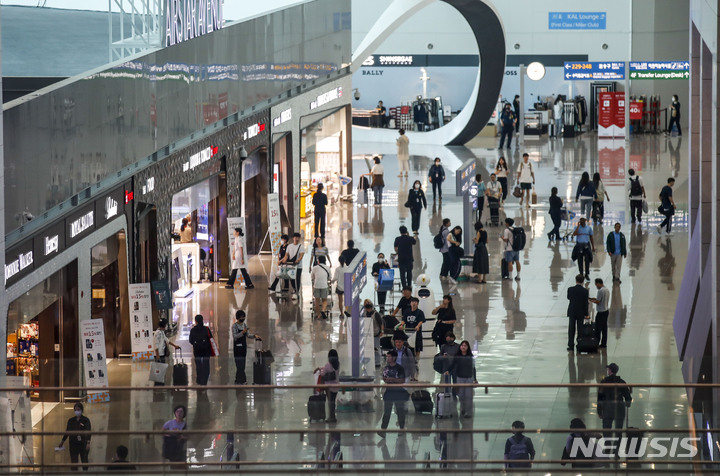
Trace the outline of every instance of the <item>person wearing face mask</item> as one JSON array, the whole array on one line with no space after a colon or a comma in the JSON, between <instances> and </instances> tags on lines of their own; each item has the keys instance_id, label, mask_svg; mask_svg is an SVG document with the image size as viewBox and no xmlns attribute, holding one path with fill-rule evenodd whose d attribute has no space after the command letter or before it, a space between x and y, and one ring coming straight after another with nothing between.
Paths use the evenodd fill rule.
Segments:
<instances>
[{"instance_id":1,"label":"person wearing face mask","mask_svg":"<svg viewBox=\"0 0 720 476\"><path fill-rule=\"evenodd\" d=\"M440 201L442 201L442 184L445 179L445 173L443 167L442 167L440 158L436 157L433 164L430 169L428 175L428 179L432 184L433 196L433 200L436 201L436 195L439 196Z\"/></svg>"},{"instance_id":2,"label":"person wearing face mask","mask_svg":"<svg viewBox=\"0 0 720 476\"><path fill-rule=\"evenodd\" d=\"M501 140L498 149L502 149L505 142L506 137L508 138L507 147L509 150L511 147L512 136L517 122L517 118L513 112L510 104L506 103L500 118L501 134Z\"/></svg>"},{"instance_id":3,"label":"person wearing face mask","mask_svg":"<svg viewBox=\"0 0 720 476\"><path fill-rule=\"evenodd\" d=\"M385 257L383 253L379 253L377 262L373 264L371 271L372 276L377 280L379 276L381 269L390 269L390 265L386 262ZM380 308L380 312L383 313L385 312L385 306L387 294L387 291L378 291L378 304Z\"/></svg>"},{"instance_id":4,"label":"person wearing face mask","mask_svg":"<svg viewBox=\"0 0 720 476\"><path fill-rule=\"evenodd\" d=\"M81 402L77 402L74 406L74 416L67 421L66 432L88 432L84 434L76 434L70 435L66 433L57 448L62 448L66 439L70 438L69 450L72 464L77 464L79 459L84 463L88 463L88 455L90 447L91 435L91 423L89 419L83 415L84 408ZM88 472L88 466L83 465L83 470Z\"/></svg>"},{"instance_id":5,"label":"person wearing face mask","mask_svg":"<svg viewBox=\"0 0 720 476\"><path fill-rule=\"evenodd\" d=\"M414 234L418 234L420 223L420 215L423 208L427 209L427 201L419 180L415 180L413 187L408 193L408 198L405 204L406 207L410 209L412 220L411 228L412 228Z\"/></svg>"},{"instance_id":6,"label":"person wearing face mask","mask_svg":"<svg viewBox=\"0 0 720 476\"><path fill-rule=\"evenodd\" d=\"M261 340L260 336L250 333L247 325L245 321L246 317L246 313L242 310L238 310L235 315L236 321L231 328L233 340L233 352L236 368L235 385L243 385L247 384L245 371L247 351L247 337Z\"/></svg>"},{"instance_id":7,"label":"person wearing face mask","mask_svg":"<svg viewBox=\"0 0 720 476\"><path fill-rule=\"evenodd\" d=\"M499 214L500 202L503 193L503 189L495 174L493 173L490 181L487 185L485 193L488 199L488 205L490 212L490 219L492 226L499 226Z\"/></svg>"},{"instance_id":8,"label":"person wearing face mask","mask_svg":"<svg viewBox=\"0 0 720 476\"><path fill-rule=\"evenodd\" d=\"M288 235L284 234L281 237L281 241L277 256L276 255L278 267L286 263L288 259L287 252L287 248L289 239ZM276 292L276 287L279 282L279 278L275 278L275 279L271 285L268 289L272 292ZM290 281L288 280L283 280L283 290L288 290Z\"/></svg>"}]
</instances>

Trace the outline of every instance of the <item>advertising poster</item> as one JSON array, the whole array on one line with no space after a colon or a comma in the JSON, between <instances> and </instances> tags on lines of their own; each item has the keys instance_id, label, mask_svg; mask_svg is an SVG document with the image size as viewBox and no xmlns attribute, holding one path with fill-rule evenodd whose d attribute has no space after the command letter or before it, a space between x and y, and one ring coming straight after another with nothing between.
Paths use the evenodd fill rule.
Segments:
<instances>
[{"instance_id":1,"label":"advertising poster","mask_svg":"<svg viewBox=\"0 0 720 476\"><path fill-rule=\"evenodd\" d=\"M245 235L245 217L227 217L229 241L229 251L228 255L229 265L230 272L233 268L232 260L235 236L234 229L240 227ZM244 280L242 273L238 272L234 286L235 288L239 288L244 284ZM246 235L242 237L242 244L243 250L246 250ZM248 258L246 253L245 258L245 264L247 267L247 262Z\"/></svg>"},{"instance_id":2,"label":"advertising poster","mask_svg":"<svg viewBox=\"0 0 720 476\"><path fill-rule=\"evenodd\" d=\"M88 390L89 402L106 402L110 400L109 392L102 389L107 389L108 385L105 342L103 320L101 319L80 320L82 358L85 379L84 386L88 387L97 388L97 390Z\"/></svg>"},{"instance_id":3,"label":"advertising poster","mask_svg":"<svg viewBox=\"0 0 720 476\"><path fill-rule=\"evenodd\" d=\"M613 93L607 92L603 92L599 94L598 137L613 137L614 135L613 125L614 117L614 110L615 102L613 97Z\"/></svg>"},{"instance_id":4,"label":"advertising poster","mask_svg":"<svg viewBox=\"0 0 720 476\"><path fill-rule=\"evenodd\" d=\"M130 319L131 347L133 361L150 360L154 359L154 347L153 338L152 319L151 288L150 283L139 283L135 284L130 284L128 288L129 299Z\"/></svg>"},{"instance_id":5,"label":"advertising poster","mask_svg":"<svg viewBox=\"0 0 720 476\"><path fill-rule=\"evenodd\" d=\"M273 256L276 256L279 250L282 233L280 211L279 196L276 192L268 195L268 211L269 237ZM277 263L273 258L270 276L275 276L277 271Z\"/></svg>"}]
</instances>

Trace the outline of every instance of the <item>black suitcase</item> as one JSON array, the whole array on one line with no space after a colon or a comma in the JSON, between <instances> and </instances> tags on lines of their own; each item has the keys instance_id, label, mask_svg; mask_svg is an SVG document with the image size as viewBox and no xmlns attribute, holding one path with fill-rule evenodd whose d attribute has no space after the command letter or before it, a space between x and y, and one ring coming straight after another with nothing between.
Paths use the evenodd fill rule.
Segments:
<instances>
[{"instance_id":1,"label":"black suitcase","mask_svg":"<svg viewBox=\"0 0 720 476\"><path fill-rule=\"evenodd\" d=\"M490 224L493 226L499 226L499 204L500 206L499 200L488 200L488 207L490 211Z\"/></svg>"},{"instance_id":2,"label":"black suitcase","mask_svg":"<svg viewBox=\"0 0 720 476\"><path fill-rule=\"evenodd\" d=\"M425 390L415 390L411 395L411 399L413 403L414 407L416 413L427 413L432 414L433 410L433 403L432 398L429 392Z\"/></svg>"},{"instance_id":3,"label":"black suitcase","mask_svg":"<svg viewBox=\"0 0 720 476\"><path fill-rule=\"evenodd\" d=\"M253 362L253 383L256 385L271 385L271 372L270 365L267 365L260 362Z\"/></svg>"},{"instance_id":4,"label":"black suitcase","mask_svg":"<svg viewBox=\"0 0 720 476\"><path fill-rule=\"evenodd\" d=\"M187 386L189 383L188 372L188 368L184 361L181 350L179 353L179 360L178 357L178 349L175 349L175 362L176 362L173 366L173 376L172 385L177 386Z\"/></svg>"},{"instance_id":5,"label":"black suitcase","mask_svg":"<svg viewBox=\"0 0 720 476\"><path fill-rule=\"evenodd\" d=\"M577 341L577 352L582 353L594 353L598 352L598 347L599 343L597 338L595 336L595 325L592 321L588 323L584 323L579 326Z\"/></svg>"},{"instance_id":6,"label":"black suitcase","mask_svg":"<svg viewBox=\"0 0 720 476\"><path fill-rule=\"evenodd\" d=\"M505 258L501 259L501 274L503 279L508 279L509 277L508 263L503 259Z\"/></svg>"},{"instance_id":7,"label":"black suitcase","mask_svg":"<svg viewBox=\"0 0 720 476\"><path fill-rule=\"evenodd\" d=\"M323 394L315 394L310 396L308 402L307 406L308 412L308 416L311 423L313 420L320 421L324 421L326 418L326 396Z\"/></svg>"}]
</instances>

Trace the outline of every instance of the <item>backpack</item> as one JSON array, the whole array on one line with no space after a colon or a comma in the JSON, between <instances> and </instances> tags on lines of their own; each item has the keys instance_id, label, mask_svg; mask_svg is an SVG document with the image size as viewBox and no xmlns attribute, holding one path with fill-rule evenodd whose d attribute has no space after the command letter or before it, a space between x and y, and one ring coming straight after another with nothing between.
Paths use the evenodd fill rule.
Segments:
<instances>
[{"instance_id":1,"label":"backpack","mask_svg":"<svg viewBox=\"0 0 720 476\"><path fill-rule=\"evenodd\" d=\"M512 230L513 239L512 248L515 251L519 251L524 249L526 242L525 230L521 227L513 227Z\"/></svg>"},{"instance_id":2,"label":"backpack","mask_svg":"<svg viewBox=\"0 0 720 476\"><path fill-rule=\"evenodd\" d=\"M634 180L631 178L629 178L631 184L630 191L630 196L638 196L642 195L642 187L639 182L639 176Z\"/></svg>"},{"instance_id":3,"label":"backpack","mask_svg":"<svg viewBox=\"0 0 720 476\"><path fill-rule=\"evenodd\" d=\"M510 460L529 460L530 456L527 443L528 439L527 437L523 436L519 443L512 437L508 438L508 442L510 443L510 449L506 459ZM531 467L530 463L525 464L523 463L508 463L508 468L527 467Z\"/></svg>"},{"instance_id":4,"label":"backpack","mask_svg":"<svg viewBox=\"0 0 720 476\"><path fill-rule=\"evenodd\" d=\"M444 237L443 236L443 231L446 229L443 227L438 234L434 236L433 240L433 244L435 249L442 249L444 245L445 241Z\"/></svg>"},{"instance_id":5,"label":"backpack","mask_svg":"<svg viewBox=\"0 0 720 476\"><path fill-rule=\"evenodd\" d=\"M438 373L443 373L445 370L445 360L443 356L439 353L434 356L433 361L433 370Z\"/></svg>"}]
</instances>

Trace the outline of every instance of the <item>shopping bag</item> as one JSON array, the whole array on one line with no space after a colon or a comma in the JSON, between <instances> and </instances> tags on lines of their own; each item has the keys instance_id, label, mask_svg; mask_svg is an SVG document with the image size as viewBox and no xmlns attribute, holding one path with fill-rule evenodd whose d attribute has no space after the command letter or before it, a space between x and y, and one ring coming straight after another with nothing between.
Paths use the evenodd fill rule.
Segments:
<instances>
[{"instance_id":1,"label":"shopping bag","mask_svg":"<svg viewBox=\"0 0 720 476\"><path fill-rule=\"evenodd\" d=\"M292 280L296 280L296 275L297 269L295 265L281 265L278 272L277 276L279 279Z\"/></svg>"},{"instance_id":2,"label":"shopping bag","mask_svg":"<svg viewBox=\"0 0 720 476\"><path fill-rule=\"evenodd\" d=\"M515 185L515 186L512 193L514 197L519 198L523 196L523 193L519 185Z\"/></svg>"},{"instance_id":3,"label":"shopping bag","mask_svg":"<svg viewBox=\"0 0 720 476\"><path fill-rule=\"evenodd\" d=\"M642 207L643 213L645 213L647 214L649 209L648 204L646 199L643 199L642 202Z\"/></svg>"},{"instance_id":4,"label":"shopping bag","mask_svg":"<svg viewBox=\"0 0 720 476\"><path fill-rule=\"evenodd\" d=\"M165 375L169 364L160 362L152 361L150 369L149 380L158 383L165 383Z\"/></svg>"},{"instance_id":5,"label":"shopping bag","mask_svg":"<svg viewBox=\"0 0 720 476\"><path fill-rule=\"evenodd\" d=\"M211 356L218 356L220 355L219 348L214 338L210 333L209 328L208 331L208 336L210 341L211 349Z\"/></svg>"}]
</instances>

